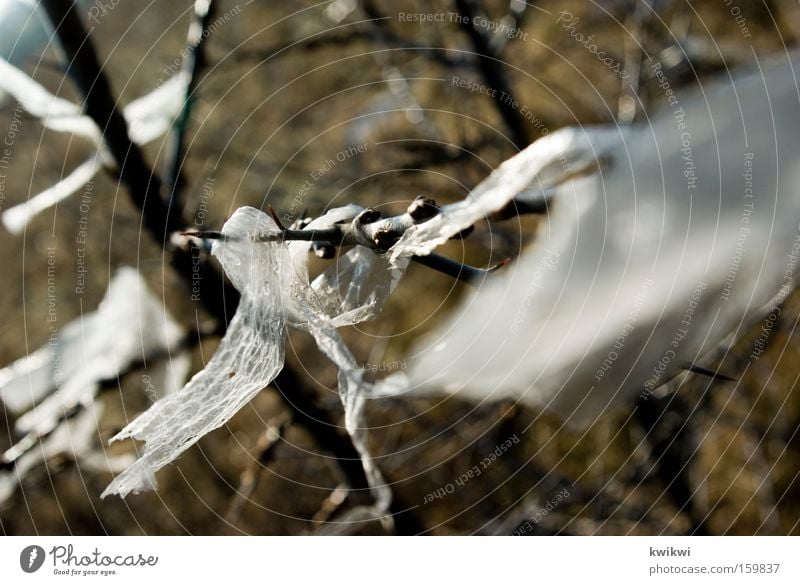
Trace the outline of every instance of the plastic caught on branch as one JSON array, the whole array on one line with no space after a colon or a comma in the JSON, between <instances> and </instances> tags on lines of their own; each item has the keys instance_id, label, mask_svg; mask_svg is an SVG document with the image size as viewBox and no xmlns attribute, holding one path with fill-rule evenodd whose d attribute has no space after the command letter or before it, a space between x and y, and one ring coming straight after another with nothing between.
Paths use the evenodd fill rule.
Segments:
<instances>
[{"instance_id":1,"label":"plastic caught on branch","mask_svg":"<svg viewBox=\"0 0 800 585\"><path fill-rule=\"evenodd\" d=\"M391 257L393 261L415 255L425 256L456 235L501 209L520 194L531 200L548 197L554 182L559 180L565 172L588 172L595 161L602 162L601 154L588 136L596 134L594 130L566 129L543 138L502 164L486 179L477 186L464 200L441 207L441 213L427 221L416 225L406 230L401 238L391 249Z\"/></svg>"},{"instance_id":2,"label":"plastic caught on branch","mask_svg":"<svg viewBox=\"0 0 800 585\"><path fill-rule=\"evenodd\" d=\"M2 220L7 229L14 234L20 233L36 214L56 204L75 192L88 182L105 166L113 165L113 159L103 142L101 132L92 119L83 114L80 106L52 94L22 71L0 58L0 89L7 92L17 99L25 110L40 121L45 128L55 131L69 133L89 140L99 148L93 155L55 185L33 196L27 201L3 212ZM123 113L128 124L130 138L135 144L144 145L166 134L182 107L189 76L183 71L149 93L133 101L124 108Z\"/></svg>"},{"instance_id":3,"label":"plastic caught on branch","mask_svg":"<svg viewBox=\"0 0 800 585\"><path fill-rule=\"evenodd\" d=\"M560 169L566 180L557 180L548 222L531 248L464 302L451 318L412 351L417 360L409 360L408 379L398 375L384 382L380 392L445 390L480 401L512 397L556 412L577 425L589 423L621 401L647 397L689 365L740 338L754 322L784 300L795 286L798 260L800 203L793 189L800 169L796 146L800 132L798 93L792 66L795 54L705 86L703 95L680 95L675 106L649 118L649 123L620 128L571 129L554 133L503 165L458 208L408 234L397 253L423 253L475 217L496 207L504 197L548 168ZM583 152L597 160L594 174L572 175Z\"/></svg>"},{"instance_id":4,"label":"plastic caught on branch","mask_svg":"<svg viewBox=\"0 0 800 585\"><path fill-rule=\"evenodd\" d=\"M307 257L311 245L307 242L297 241L288 244L294 259L295 277L297 281L291 288L296 291L292 309L294 326L307 330L314 338L319 348L338 368L338 389L345 413L345 427L361 459L374 501L374 505L357 507L341 518L338 525L348 527L358 521L378 519L390 523L386 513L391 503L391 492L372 458L367 445L367 430L365 416L365 404L369 386L363 379L363 371L335 328L353 324L372 318L378 314L404 272L407 262L401 262L401 267L393 268L386 259L377 256L372 250L357 246L308 286ZM337 223L355 219L363 209L354 205L332 210L308 224L305 229L323 230Z\"/></svg>"},{"instance_id":5,"label":"plastic caught on branch","mask_svg":"<svg viewBox=\"0 0 800 585\"><path fill-rule=\"evenodd\" d=\"M219 260L232 282L242 294L238 308L215 354L203 370L194 376L183 389L159 401L120 432L113 440L132 438L145 441L144 452L134 465L113 480L102 495L117 494L122 495L155 487L154 475L157 470L172 461L206 434L224 424L259 391L269 384L282 368L284 356L285 317L282 305L281 284L288 267L289 258L287 248L277 243L259 243L254 241L255 236L277 233L279 229L269 217L252 207L237 210L221 231L230 239L224 243L216 241L211 251Z\"/></svg>"},{"instance_id":6,"label":"plastic caught on branch","mask_svg":"<svg viewBox=\"0 0 800 585\"><path fill-rule=\"evenodd\" d=\"M337 259L336 263L321 274L312 282L311 287L315 291L325 313L332 318L332 323L337 327L355 324L376 317L382 309L384 304L402 277L408 264L407 260L400 259L397 265L392 265L388 259L363 246L356 246Z\"/></svg>"},{"instance_id":7,"label":"plastic caught on branch","mask_svg":"<svg viewBox=\"0 0 800 585\"><path fill-rule=\"evenodd\" d=\"M402 268L390 268L388 261L378 258L373 251L365 249L366 254L352 253L309 285L308 254L314 242L304 241L281 242L278 237L282 230L264 212L246 206L237 210L224 226L220 238L214 241L212 250L242 296L238 309L219 348L207 366L180 391L157 403L122 431L115 439L132 438L146 441L143 455L135 464L112 482L103 495L129 493L154 487L154 473L210 431L222 425L277 375L283 364L286 325L307 331L313 336L320 349L339 369L338 383L345 414L345 426L361 458L376 504L351 510L351 519L384 519L391 500L391 494L367 449L364 410L367 387L362 378L362 370L336 330L337 326L359 322L377 315L402 274ZM364 209L351 205L332 210L304 226L304 230L323 230L340 223L353 221Z\"/></svg>"},{"instance_id":8,"label":"plastic caught on branch","mask_svg":"<svg viewBox=\"0 0 800 585\"><path fill-rule=\"evenodd\" d=\"M8 464L8 468L0 471L0 504L8 499L27 474L40 465L57 456L65 456L75 461L84 471L115 472L120 471L132 463L132 457L128 455L110 456L101 450L97 425L103 414L103 406L97 402L77 412L74 416L65 419L49 433L40 439L25 446L18 444L3 454L3 461Z\"/></svg>"},{"instance_id":9,"label":"plastic caught on branch","mask_svg":"<svg viewBox=\"0 0 800 585\"><path fill-rule=\"evenodd\" d=\"M29 355L0 370L0 398L8 409L16 413L25 413L17 420L16 430L22 433L34 432L41 435L49 433L74 407L91 405L102 381L115 379L133 365L170 352L178 347L182 333L159 300L150 293L138 272L129 266L118 270L97 310L72 321L51 336L47 344Z\"/></svg>"},{"instance_id":10,"label":"plastic caught on branch","mask_svg":"<svg viewBox=\"0 0 800 585\"><path fill-rule=\"evenodd\" d=\"M0 478L0 502L9 497L28 472L57 455L66 455L74 459L87 471L119 472L133 462L131 455L109 456L99 447L97 425L103 407L95 398L102 384L117 379L132 368L149 362L146 392L163 395L184 384L189 365L188 354L180 349L181 332L158 299L151 294L136 270L124 266L116 274L97 310L69 323L51 336L45 346L0 371L0 398L8 411L22 415L16 421L16 431L23 437L2 455Z\"/></svg>"}]
</instances>

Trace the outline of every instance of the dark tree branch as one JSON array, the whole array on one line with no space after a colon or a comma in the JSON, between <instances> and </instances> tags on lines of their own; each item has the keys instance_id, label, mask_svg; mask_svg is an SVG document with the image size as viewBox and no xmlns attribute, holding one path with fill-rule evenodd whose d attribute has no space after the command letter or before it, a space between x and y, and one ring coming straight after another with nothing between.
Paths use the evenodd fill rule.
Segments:
<instances>
[{"instance_id":1,"label":"dark tree branch","mask_svg":"<svg viewBox=\"0 0 800 585\"><path fill-rule=\"evenodd\" d=\"M424 222L440 213L440 209L433 200L419 196L412 203L404 215L382 218L377 210L370 208L364 210L350 223L337 224L330 228L313 230L287 228L283 226L277 213L268 205L268 210L280 232L256 237L256 241L265 242L308 241L314 244L321 258L332 258L335 254L334 247L361 245L369 248L378 253L385 253L401 238L405 231L413 226ZM411 258L414 262L469 284L475 283L506 264L507 260L486 269L478 268L457 262L440 255L433 253L426 256L415 256ZM180 235L204 239L225 241L229 238L219 231L186 231ZM520 204L516 209L540 212L537 206ZM454 237L462 238L468 236L473 229L467 229Z\"/></svg>"},{"instance_id":2,"label":"dark tree branch","mask_svg":"<svg viewBox=\"0 0 800 585\"><path fill-rule=\"evenodd\" d=\"M113 96L110 84L102 70L89 34L82 23L75 4L69 0L44 0L43 5L51 21L67 58L69 74L84 97L85 110L101 130L105 141L116 163L118 180L127 187L132 201L141 213L141 223L159 246L169 249L169 238L173 232L181 230L186 225L177 206L169 206L162 197L162 183L148 165L140 148L130 139L126 122ZM174 249L171 258L172 265L191 288L194 278L204 284L200 298L204 307L214 316L224 322L228 321L235 311L238 294L210 264L197 262L196 250Z\"/></svg>"},{"instance_id":3,"label":"dark tree branch","mask_svg":"<svg viewBox=\"0 0 800 585\"><path fill-rule=\"evenodd\" d=\"M370 502L371 489L363 468L360 455L350 440L342 440L336 424L331 419L329 413L316 405L314 392L300 380L297 374L291 368L284 368L273 384L293 411L293 422L300 425L310 432L318 446L328 452L333 456L346 479L350 492L349 498L353 498L355 504L365 504ZM396 533L403 535L418 534L424 532L424 527L416 517L411 506L406 505L399 494L394 491L389 512L393 517Z\"/></svg>"},{"instance_id":4,"label":"dark tree branch","mask_svg":"<svg viewBox=\"0 0 800 585\"><path fill-rule=\"evenodd\" d=\"M410 50L417 52L432 61L451 68L462 67L467 67L471 65L470 61L459 56L450 58L445 49L427 46L398 35L390 26L390 18L381 12L372 0L361 0L360 5L363 12L367 15L369 19L362 28L363 34L373 41L377 41L387 47Z\"/></svg>"},{"instance_id":5,"label":"dark tree branch","mask_svg":"<svg viewBox=\"0 0 800 585\"><path fill-rule=\"evenodd\" d=\"M130 139L126 122L114 99L110 85L102 70L89 35L85 29L77 10L77 5L69 0L43 0L43 6L56 31L57 35L67 57L68 67L67 71L83 94L86 113L98 125L117 164L120 181L128 187L132 198L142 213L142 223L158 243L165 247L171 233L181 228L183 224L176 210L169 208L161 198L161 182L148 166L141 151Z\"/></svg>"},{"instance_id":6,"label":"dark tree branch","mask_svg":"<svg viewBox=\"0 0 800 585\"><path fill-rule=\"evenodd\" d=\"M445 48L429 47L395 34L382 20L387 18L382 16L380 20L371 19L365 22L342 25L333 29L323 30L298 40L285 42L265 49L239 49L231 56L237 61L267 61L273 58L286 55L295 50L308 51L323 50L338 47L345 47L359 41L378 42L391 49L414 51L432 62L451 68L472 68L472 63L465 58L449 56Z\"/></svg>"},{"instance_id":7,"label":"dark tree branch","mask_svg":"<svg viewBox=\"0 0 800 585\"><path fill-rule=\"evenodd\" d=\"M445 274L457 280L473 285L478 283L492 273L508 263L507 259L486 269L475 267L457 262L443 256L436 254L432 254L425 256L413 256L412 261L441 273Z\"/></svg>"},{"instance_id":8,"label":"dark tree branch","mask_svg":"<svg viewBox=\"0 0 800 585\"><path fill-rule=\"evenodd\" d=\"M500 114L511 134L511 138L516 147L521 150L529 145L531 141L527 131L527 122L514 104L519 102L513 97L514 93L508 80L504 73L502 64L492 47L492 37L475 25L475 20L481 13L473 0L455 0L455 4L462 17L460 21L462 29L470 39L474 49L479 69L487 85L498 93L500 97L493 100Z\"/></svg>"}]
</instances>

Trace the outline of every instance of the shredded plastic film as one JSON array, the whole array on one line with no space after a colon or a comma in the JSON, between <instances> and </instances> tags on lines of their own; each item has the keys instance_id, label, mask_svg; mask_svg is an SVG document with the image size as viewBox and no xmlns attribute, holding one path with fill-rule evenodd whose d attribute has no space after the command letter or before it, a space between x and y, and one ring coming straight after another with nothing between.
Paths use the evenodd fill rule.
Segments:
<instances>
[{"instance_id":1,"label":"shredded plastic film","mask_svg":"<svg viewBox=\"0 0 800 585\"><path fill-rule=\"evenodd\" d=\"M113 440L132 438L145 441L144 450L137 462L116 478L101 495L118 494L122 496L155 487L155 471L172 461L206 434L224 424L259 391L271 382L283 366L284 354L285 321L280 287L282 275L288 268L288 251L279 243L255 242L256 237L278 233L278 228L268 216L253 208L240 208L225 224L222 231L228 241L215 243L212 253L217 256L226 273L242 295L239 307L215 354L203 370L194 376L185 387L159 401L120 432Z\"/></svg>"},{"instance_id":2,"label":"shredded plastic film","mask_svg":"<svg viewBox=\"0 0 800 585\"><path fill-rule=\"evenodd\" d=\"M113 160L102 140L102 134L92 119L83 113L81 107L69 101L54 95L19 69L0 58L0 91L4 91L13 96L29 114L38 119L45 128L86 138L98 147L97 152L54 185L33 196L26 202L3 211L2 220L9 232L19 234L34 216L68 197L88 182L106 165L112 164ZM182 71L149 93L133 101L122 110L128 125L130 138L135 144L144 145L165 134L182 108L189 76Z\"/></svg>"},{"instance_id":3,"label":"shredded plastic film","mask_svg":"<svg viewBox=\"0 0 800 585\"><path fill-rule=\"evenodd\" d=\"M796 87L787 61L765 68L764 78L747 74L709 86L704 97L682 99L682 124L692 129L690 140L669 111L652 117L648 125L561 131L537 142L503 166L452 212L410 234L401 251L422 253L482 213L495 207L546 168L560 169L561 179L541 181L556 186L547 223L529 250L487 282L458 309L452 317L413 350L406 378L396 375L382 384L382 394L443 390L480 401L512 397L557 412L572 424L587 425L619 402L651 393L725 343L739 338L753 322L782 301L794 287L800 203L792 190L799 167L791 148L776 149L775 144L792 145L800 131ZM593 152L596 172L575 178L572 172L585 155ZM753 157L757 152L759 172L741 174ZM738 120L742 122L713 125L720 120ZM747 153L730 146L748 144ZM777 117L776 126L762 123Z\"/></svg>"},{"instance_id":4,"label":"shredded plastic film","mask_svg":"<svg viewBox=\"0 0 800 585\"><path fill-rule=\"evenodd\" d=\"M182 332L157 297L150 293L138 272L132 268L124 267L117 272L97 310L67 324L40 349L0 370L0 399L10 412L20 415L14 429L23 437L2 455L4 469L0 474L0 502L9 496L28 472L56 455L67 454L86 470L118 472L133 462L131 455L110 456L100 447L96 425L103 408L96 398L102 382L116 379L132 368L149 360L155 362L150 371L152 388L164 395L183 384L189 369L189 357L180 347Z\"/></svg>"}]
</instances>

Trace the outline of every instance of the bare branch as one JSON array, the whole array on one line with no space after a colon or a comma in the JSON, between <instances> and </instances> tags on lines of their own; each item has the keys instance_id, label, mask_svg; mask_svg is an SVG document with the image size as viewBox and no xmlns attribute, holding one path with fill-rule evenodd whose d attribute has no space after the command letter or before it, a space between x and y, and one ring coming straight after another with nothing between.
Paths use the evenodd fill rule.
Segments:
<instances>
[{"instance_id":1,"label":"bare branch","mask_svg":"<svg viewBox=\"0 0 800 585\"><path fill-rule=\"evenodd\" d=\"M169 234L181 228L182 223L177 210L166 205L161 197L161 182L148 166L140 149L129 137L127 124L113 97L110 85L102 70L89 35L78 14L75 4L68 0L44 0L43 5L55 29L68 61L68 73L83 94L86 112L99 127L118 166L120 179L129 189L132 198L142 213L142 222L157 242L166 247Z\"/></svg>"},{"instance_id":2,"label":"bare branch","mask_svg":"<svg viewBox=\"0 0 800 585\"><path fill-rule=\"evenodd\" d=\"M256 236L256 242L266 242L307 241L314 243L321 252L317 254L323 258L332 258L335 253L328 253L328 248L359 245L367 247L380 254L387 252L402 236L407 229L424 222L439 214L441 210L434 200L419 196L409 206L405 214L382 218L380 212L372 208L365 209L350 223L337 224L330 228L313 230L287 228L283 226L278 215L272 207L268 205L268 210L280 231L276 234ZM413 256L412 261L469 284L478 281L506 264L508 259L486 269L463 264L436 254L432 254L425 256ZM219 231L184 231L179 235L209 240L226 240L229 238ZM516 210L533 210L538 212L540 208L520 203ZM469 228L455 237L466 238L473 230Z\"/></svg>"},{"instance_id":3,"label":"bare branch","mask_svg":"<svg viewBox=\"0 0 800 585\"><path fill-rule=\"evenodd\" d=\"M343 484L336 487L331 493L323 502L319 510L314 515L311 520L314 524L321 524L327 522L330 517L344 504L349 494L349 490L347 486Z\"/></svg>"},{"instance_id":4,"label":"bare branch","mask_svg":"<svg viewBox=\"0 0 800 585\"><path fill-rule=\"evenodd\" d=\"M470 39L474 48L479 69L487 85L500 94L500 98L493 101L511 134L511 138L516 147L521 150L531 143L527 130L528 125L518 108L513 105L519 102L513 97L514 93L508 80L503 71L503 63L493 49L492 42L492 37L475 25L476 19L479 15L479 10L474 0L455 0L455 4L462 17L460 21L462 29Z\"/></svg>"},{"instance_id":5,"label":"bare branch","mask_svg":"<svg viewBox=\"0 0 800 585\"><path fill-rule=\"evenodd\" d=\"M170 207L182 208L179 199L183 189L184 182L181 170L184 162L185 146L185 137L191 113L195 100L194 96L201 71L206 66L205 46L206 32L214 12L214 0L195 0L192 18L187 37L187 44L181 68L182 73L187 74L188 80L182 109L174 123L168 146L163 168L164 184L164 190Z\"/></svg>"},{"instance_id":6,"label":"bare branch","mask_svg":"<svg viewBox=\"0 0 800 585\"><path fill-rule=\"evenodd\" d=\"M257 452L241 475L240 483L226 517L227 521L234 524L240 520L244 507L251 497L257 486L263 469L267 467L275 457L275 452L291 422L291 415L284 414L276 417L268 422L266 431L262 434L257 443Z\"/></svg>"}]
</instances>

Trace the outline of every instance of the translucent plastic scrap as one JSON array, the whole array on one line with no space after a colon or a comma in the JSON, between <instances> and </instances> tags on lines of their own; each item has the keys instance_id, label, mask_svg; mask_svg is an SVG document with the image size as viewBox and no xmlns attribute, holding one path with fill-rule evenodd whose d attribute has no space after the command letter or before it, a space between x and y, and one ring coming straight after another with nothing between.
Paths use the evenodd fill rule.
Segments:
<instances>
[{"instance_id":1,"label":"translucent plastic scrap","mask_svg":"<svg viewBox=\"0 0 800 585\"><path fill-rule=\"evenodd\" d=\"M27 202L11 207L2 214L2 221L8 231L13 234L21 233L32 218L41 212L55 205L79 190L91 180L103 167L103 161L98 157L94 157L82 163L68 175L54 185L31 197Z\"/></svg>"},{"instance_id":2,"label":"translucent plastic scrap","mask_svg":"<svg viewBox=\"0 0 800 585\"><path fill-rule=\"evenodd\" d=\"M316 218L303 228L306 231L327 229L332 227L337 224L352 221L364 208L354 204L350 204L345 206L331 209L320 217ZM308 285L309 281L308 270L308 254L312 246L312 242L302 241L292 241L287 244L290 251L294 273L293 276L298 283Z\"/></svg>"},{"instance_id":3,"label":"translucent plastic scrap","mask_svg":"<svg viewBox=\"0 0 800 585\"><path fill-rule=\"evenodd\" d=\"M21 413L30 408L50 393L55 388L54 363L54 351L49 345L45 345L28 356L20 359L0 371L0 399L8 410L14 413ZM60 334L61 341L67 347L72 347L73 343L63 341L79 334L76 327L71 327L74 322L67 325Z\"/></svg>"},{"instance_id":4,"label":"translucent plastic scrap","mask_svg":"<svg viewBox=\"0 0 800 585\"><path fill-rule=\"evenodd\" d=\"M81 410L73 416L60 422L54 429L40 440L26 446L19 444L9 449L5 457L12 455L14 464L8 470L0 471L0 504L8 499L14 492L17 486L31 470L57 456L65 456L77 462L81 468L91 471L113 471L131 463L131 458L127 456L109 456L99 450L97 426L97 421L102 417L103 409L99 402Z\"/></svg>"},{"instance_id":5,"label":"translucent plastic scrap","mask_svg":"<svg viewBox=\"0 0 800 585\"><path fill-rule=\"evenodd\" d=\"M115 378L134 364L152 356L161 355L176 347L182 336L181 330L168 313L159 299L152 295L138 272L134 268L123 267L118 270L97 310L67 324L42 347L33 353L0 370L0 399L14 413L26 412L17 420L17 431L22 433L33 432L43 434L52 430L64 416L76 406L91 404L101 381Z\"/></svg>"},{"instance_id":6,"label":"translucent plastic scrap","mask_svg":"<svg viewBox=\"0 0 800 585\"><path fill-rule=\"evenodd\" d=\"M537 141L518 154L504 162L486 179L477 186L464 200L442 207L442 212L433 218L406 231L399 241L391 249L391 260L416 255L427 255L455 235L503 207L520 193L532 193L531 187L545 186L553 179L579 170L589 162L599 159L603 152L596 150L618 141L621 131L617 129L591 129L565 128ZM591 140L586 133L592 133Z\"/></svg>"},{"instance_id":7,"label":"translucent plastic scrap","mask_svg":"<svg viewBox=\"0 0 800 585\"><path fill-rule=\"evenodd\" d=\"M363 246L356 246L345 254L339 256L334 264L316 278L311 285L327 315L331 317L334 326L338 327L356 324L376 317L382 310L385 303L402 277L409 261L402 258L394 265L386 258Z\"/></svg>"},{"instance_id":8,"label":"translucent plastic scrap","mask_svg":"<svg viewBox=\"0 0 800 585\"><path fill-rule=\"evenodd\" d=\"M124 107L123 114L128 124L129 135L131 140L140 145L146 144L167 133L184 105L186 90L189 80L188 73L180 72L145 95L134 100Z\"/></svg>"},{"instance_id":9,"label":"translucent plastic scrap","mask_svg":"<svg viewBox=\"0 0 800 585\"><path fill-rule=\"evenodd\" d=\"M24 72L0 57L0 88L11 94L30 115L38 119L42 125L50 130L67 133L88 139L99 147L102 143L102 133L91 118L83 113L82 107L67 100L54 95ZM129 126L130 139L139 144L145 144L164 134L169 128L182 107L189 77L184 73L179 73L147 94L134 100L123 108L123 114Z\"/></svg>"},{"instance_id":10,"label":"translucent plastic scrap","mask_svg":"<svg viewBox=\"0 0 800 585\"><path fill-rule=\"evenodd\" d=\"M83 114L80 106L73 103L68 100L55 96L21 70L0 57L0 89L6 92L16 99L25 111L39 120L42 125L51 130L69 133L86 138L99 145L101 137L100 131L91 119Z\"/></svg>"},{"instance_id":11,"label":"translucent plastic scrap","mask_svg":"<svg viewBox=\"0 0 800 585\"><path fill-rule=\"evenodd\" d=\"M365 416L365 407L370 385L363 380L363 371L352 353L346 345L328 316L306 306L303 321L320 349L339 369L338 380L338 390L343 406L345 418L345 427L361 460L375 503L371 506L364 506L354 509L350 521L376 519L387 521L386 513L391 503L391 492L378 468L375 464L367 445L368 433Z\"/></svg>"},{"instance_id":12,"label":"translucent plastic scrap","mask_svg":"<svg viewBox=\"0 0 800 585\"><path fill-rule=\"evenodd\" d=\"M319 348L339 368L338 389L345 413L345 427L361 460L376 503L372 506L360 507L353 511L363 519L383 519L391 501L391 492L372 458L367 445L367 429L364 415L365 401L370 385L363 380L363 371L355 358L338 333L336 327L358 323L377 314L405 269L390 266L388 261L361 247L357 246L338 261L341 265L332 267L315 280L315 286L309 287L307 266L310 242L290 242L294 281L288 288L294 297L287 302L292 326L307 330L314 338ZM343 221L352 221L362 210L359 206L352 205L332 210L309 224L305 229L324 229ZM342 297L338 293L342 290L351 290Z\"/></svg>"},{"instance_id":13,"label":"translucent plastic scrap","mask_svg":"<svg viewBox=\"0 0 800 585\"><path fill-rule=\"evenodd\" d=\"M314 280L309 291L314 296L313 303L333 320L333 326L338 327L355 324L376 317L404 273L408 261L402 260L393 265L385 258L362 246L355 246L345 254L339 255L332 265ZM364 208L352 204L331 210L308 224L306 230L331 228L335 224L352 221ZM310 242L297 241L288 243L292 257L295 277L300 286L308 286L308 253L311 246Z\"/></svg>"},{"instance_id":14,"label":"translucent plastic scrap","mask_svg":"<svg viewBox=\"0 0 800 585\"><path fill-rule=\"evenodd\" d=\"M308 256L312 246L312 242L304 241L289 241L287 245L291 261L291 270L287 275L288 279L285 289L286 314L290 325L303 326L307 306L312 306L321 311L322 305L326 300L314 294L309 285ZM351 204L338 208L331 209L323 215L313 220L302 229L307 231L327 229L337 224L351 221L364 209L357 205Z\"/></svg>"},{"instance_id":15,"label":"translucent plastic scrap","mask_svg":"<svg viewBox=\"0 0 800 585\"><path fill-rule=\"evenodd\" d=\"M279 234L279 229L267 215L253 208L240 208L223 227L223 238L215 242L213 249L230 279L242 293L240 304L224 338L208 365L181 390L158 402L121 432L115 439L133 438L145 441L144 453L137 462L112 482L102 496L117 493L122 495L154 487L154 473L174 459L202 436L223 424L277 375L283 365L286 322L311 333L321 350L339 369L339 391L345 411L345 425L361 458L376 504L359 510L360 517L384 519L392 496L367 449L364 413L365 398L369 385L362 380L362 370L336 330L336 325L354 323L379 309L403 272L374 255L351 254L347 263L362 262L377 274L369 276L352 264L336 283L339 287L346 278L355 292L329 305L324 304L329 291L316 291L309 286L308 265L309 242L263 242L264 237ZM362 209L356 205L332 210L309 224L305 229L324 229L342 221L352 221ZM337 320L346 309L345 317Z\"/></svg>"},{"instance_id":16,"label":"translucent plastic scrap","mask_svg":"<svg viewBox=\"0 0 800 585\"><path fill-rule=\"evenodd\" d=\"M216 352L204 369L193 377L185 387L159 401L120 432L113 440L132 438L145 441L144 452L136 463L116 478L101 495L118 494L124 497L129 493L154 487L154 473L177 457L207 433L223 425L259 391L271 382L283 366L285 327L280 286L289 265L288 251L283 244L253 241L259 237L279 233L278 228L268 216L256 209L247 207L238 209L223 227L224 241L215 242L212 252L217 256L225 271L242 295L239 306Z\"/></svg>"},{"instance_id":17,"label":"translucent plastic scrap","mask_svg":"<svg viewBox=\"0 0 800 585\"><path fill-rule=\"evenodd\" d=\"M26 202L8 209L2 215L3 223L11 233L20 233L35 215L63 200L78 190L96 175L106 165L115 163L103 141L101 133L91 118L84 114L81 107L52 94L22 71L0 58L0 90L5 90L16 98L27 112L38 119L45 128L84 137L97 146L97 152L55 185L33 196ZM130 138L135 144L144 145L166 133L183 106L188 79L188 74L181 72L149 93L133 101L122 110L128 125Z\"/></svg>"},{"instance_id":18,"label":"translucent plastic scrap","mask_svg":"<svg viewBox=\"0 0 800 585\"><path fill-rule=\"evenodd\" d=\"M700 362L726 340L740 338L756 319L795 289L800 201L794 191L800 163L792 147L800 135L797 89L790 62L785 59L764 68L764 76L740 75L708 85L703 96L681 98L681 124L691 132L678 129L672 110L649 118L647 125L633 126L609 145L608 130L585 130L596 151L609 160L594 177L570 178L558 185L548 222L531 248L485 283L448 320L412 351L419 359L409 360L409 390L444 390L479 401L506 398L518 399L561 414L567 421L580 425L588 424L618 403L649 395L682 371L683 365ZM552 157L570 159L573 145L561 142L562 152L547 146ZM748 164L771 171L747 173Z\"/></svg>"}]
</instances>

